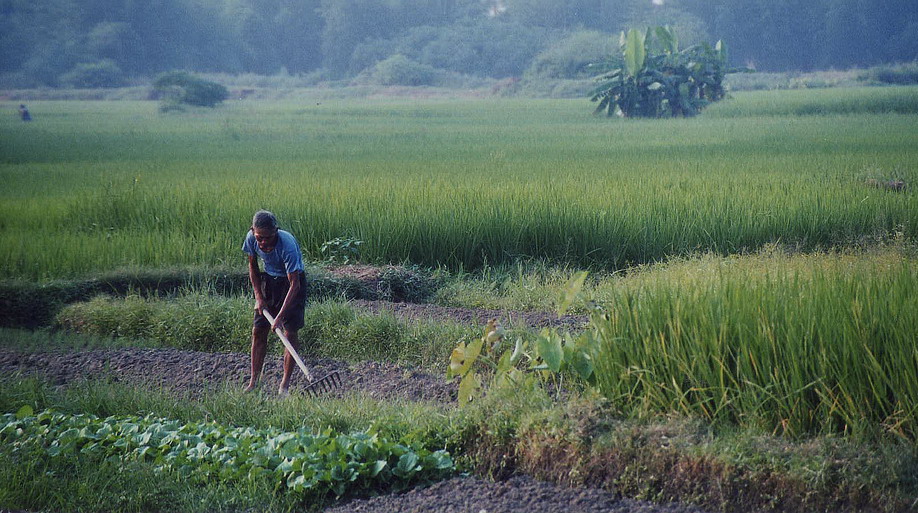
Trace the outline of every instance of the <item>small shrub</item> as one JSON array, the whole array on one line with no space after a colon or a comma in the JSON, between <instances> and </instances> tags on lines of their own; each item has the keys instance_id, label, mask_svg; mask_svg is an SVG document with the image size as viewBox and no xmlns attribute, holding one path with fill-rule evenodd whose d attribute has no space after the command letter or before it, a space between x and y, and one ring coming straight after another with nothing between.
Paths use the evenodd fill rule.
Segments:
<instances>
[{"instance_id":1,"label":"small shrub","mask_svg":"<svg viewBox=\"0 0 918 513\"><path fill-rule=\"evenodd\" d=\"M371 74L373 81L380 85L393 85L414 86L433 85L437 74L436 69L426 64L421 64L402 55L398 54L377 63Z\"/></svg>"},{"instance_id":2,"label":"small shrub","mask_svg":"<svg viewBox=\"0 0 918 513\"><path fill-rule=\"evenodd\" d=\"M351 237L337 237L328 241L321 246L320 250L323 256L330 262L340 262L347 264L359 261L360 257L360 246L365 243L358 239Z\"/></svg>"},{"instance_id":3,"label":"small shrub","mask_svg":"<svg viewBox=\"0 0 918 513\"><path fill-rule=\"evenodd\" d=\"M172 110L173 105L182 104L197 106L214 107L228 97L228 90L223 85L200 78L183 71L173 71L159 75L154 82L153 87L162 100L161 111Z\"/></svg>"}]
</instances>

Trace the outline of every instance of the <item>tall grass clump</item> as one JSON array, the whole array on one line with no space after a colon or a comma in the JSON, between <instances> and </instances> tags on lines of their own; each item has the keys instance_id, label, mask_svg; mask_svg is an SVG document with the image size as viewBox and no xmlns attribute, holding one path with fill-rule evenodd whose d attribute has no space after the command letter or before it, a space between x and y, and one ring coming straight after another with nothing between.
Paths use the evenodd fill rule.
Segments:
<instances>
[{"instance_id":1,"label":"tall grass clump","mask_svg":"<svg viewBox=\"0 0 918 513\"><path fill-rule=\"evenodd\" d=\"M56 317L56 326L72 332L99 337L116 337L144 343L197 351L246 351L251 337L252 300L247 297L214 295L201 291L190 291L174 298L144 297L132 295L122 298L98 296L88 301L74 303L64 307ZM305 315L305 324L298 334L306 354L355 361L381 360L432 367L443 367L452 348L458 340L473 339L480 328L456 323L421 322L405 322L386 312L376 314L364 313L345 303L334 301L324 301L308 304ZM272 345L277 351L283 350L280 344Z\"/></svg>"},{"instance_id":2,"label":"tall grass clump","mask_svg":"<svg viewBox=\"0 0 918 513\"><path fill-rule=\"evenodd\" d=\"M918 266L910 259L873 260L873 265L831 258L814 268L801 270L787 263L774 267L761 266L756 273L722 266L695 283L686 283L676 274L646 280L642 287L623 293L607 302L607 313L594 321L603 349L595 365L599 389L619 408L636 417L674 412L792 435L812 433L851 433L867 435L885 431L912 441L918 438L918 363Z\"/></svg>"}]
</instances>

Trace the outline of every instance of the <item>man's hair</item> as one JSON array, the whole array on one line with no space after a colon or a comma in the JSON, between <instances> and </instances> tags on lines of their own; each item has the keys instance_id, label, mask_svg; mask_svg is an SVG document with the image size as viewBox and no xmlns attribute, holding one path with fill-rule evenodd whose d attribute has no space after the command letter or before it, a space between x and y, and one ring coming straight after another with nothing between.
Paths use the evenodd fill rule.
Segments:
<instances>
[{"instance_id":1,"label":"man's hair","mask_svg":"<svg viewBox=\"0 0 918 513\"><path fill-rule=\"evenodd\" d=\"M252 222L252 227L258 229L278 229L277 220L274 214L266 210L260 210L255 213Z\"/></svg>"}]
</instances>

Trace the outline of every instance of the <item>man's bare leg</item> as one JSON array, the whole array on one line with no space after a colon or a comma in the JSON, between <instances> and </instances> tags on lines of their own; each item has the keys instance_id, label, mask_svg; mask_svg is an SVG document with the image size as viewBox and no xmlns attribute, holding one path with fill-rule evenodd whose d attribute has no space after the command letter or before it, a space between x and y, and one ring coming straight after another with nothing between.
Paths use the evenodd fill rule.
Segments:
<instances>
[{"instance_id":1,"label":"man's bare leg","mask_svg":"<svg viewBox=\"0 0 918 513\"><path fill-rule=\"evenodd\" d=\"M283 365L283 376L278 390L278 394L285 395L289 392L289 384L295 365L295 360L288 350L285 349ZM298 331L283 330L287 338L295 350L299 351L298 338Z\"/></svg>"},{"instance_id":2,"label":"man's bare leg","mask_svg":"<svg viewBox=\"0 0 918 513\"><path fill-rule=\"evenodd\" d=\"M253 327L252 334L251 357L251 379L245 390L247 392L254 390L256 386L262 371L267 350L267 341L269 328Z\"/></svg>"}]
</instances>

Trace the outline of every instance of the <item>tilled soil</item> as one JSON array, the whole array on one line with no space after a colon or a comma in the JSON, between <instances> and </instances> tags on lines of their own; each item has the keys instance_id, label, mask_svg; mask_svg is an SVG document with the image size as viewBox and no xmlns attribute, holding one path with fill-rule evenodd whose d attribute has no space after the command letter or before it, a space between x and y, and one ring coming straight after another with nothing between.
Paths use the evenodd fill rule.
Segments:
<instances>
[{"instance_id":1,"label":"tilled soil","mask_svg":"<svg viewBox=\"0 0 918 513\"><path fill-rule=\"evenodd\" d=\"M459 477L440 482L428 487L368 499L354 500L344 504L325 509L324 513L372 512L377 513L494 513L514 512L537 513L704 513L700 509L690 506L675 504L659 504L618 498L608 491L590 488L565 488L523 476L519 476L500 482L493 482L477 478Z\"/></svg>"},{"instance_id":2,"label":"tilled soil","mask_svg":"<svg viewBox=\"0 0 918 513\"><path fill-rule=\"evenodd\" d=\"M72 352L21 353L8 350L0 350L0 374L8 375L14 372L42 376L54 385L64 385L91 378L101 378L127 382L140 382L150 386L195 394L227 383L242 388L250 379L250 356L242 353L211 353L172 349L150 349L125 348L121 349L100 349ZM436 376L410 368L382 362L365 362L353 364L325 358L311 358L301 354L306 365L317 379L337 371L341 379L341 386L331 395L341 395L357 391L378 399L392 399L399 398L415 401L450 402L456 400L457 384L446 382L442 376ZM261 381L262 388L273 393L282 376L282 358L267 356ZM295 369L291 382L290 392L302 391L308 383L299 369Z\"/></svg>"}]
</instances>

